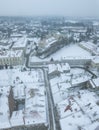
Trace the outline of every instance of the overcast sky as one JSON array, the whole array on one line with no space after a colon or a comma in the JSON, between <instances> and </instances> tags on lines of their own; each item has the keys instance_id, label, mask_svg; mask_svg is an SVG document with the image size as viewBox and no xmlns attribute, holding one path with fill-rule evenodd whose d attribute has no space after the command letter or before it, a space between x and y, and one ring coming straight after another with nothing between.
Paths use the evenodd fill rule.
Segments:
<instances>
[{"instance_id":1,"label":"overcast sky","mask_svg":"<svg viewBox=\"0 0 99 130\"><path fill-rule=\"evenodd\" d=\"M72 16L93 16L91 17L96 16L94 17L98 16L99 18L99 0L0 0L0 15L7 15L5 16L10 15L32 15L30 16L35 15L55 15Z\"/></svg>"}]
</instances>

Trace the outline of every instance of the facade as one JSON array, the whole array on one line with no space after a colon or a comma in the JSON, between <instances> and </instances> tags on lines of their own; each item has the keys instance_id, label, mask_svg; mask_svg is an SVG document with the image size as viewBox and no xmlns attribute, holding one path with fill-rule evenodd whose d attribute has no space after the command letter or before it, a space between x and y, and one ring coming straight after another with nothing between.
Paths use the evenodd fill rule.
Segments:
<instances>
[{"instance_id":1,"label":"facade","mask_svg":"<svg viewBox=\"0 0 99 130\"><path fill-rule=\"evenodd\" d=\"M12 51L14 50L9 51L5 50L7 51L0 51L0 63L1 67L3 65L22 65L24 61L24 54L22 50L18 50Z\"/></svg>"}]
</instances>

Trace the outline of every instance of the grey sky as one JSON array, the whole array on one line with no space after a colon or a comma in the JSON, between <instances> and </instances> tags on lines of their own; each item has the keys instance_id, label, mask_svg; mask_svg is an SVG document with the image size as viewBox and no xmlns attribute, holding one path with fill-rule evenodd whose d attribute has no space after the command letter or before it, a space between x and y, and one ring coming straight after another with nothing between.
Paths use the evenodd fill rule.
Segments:
<instances>
[{"instance_id":1,"label":"grey sky","mask_svg":"<svg viewBox=\"0 0 99 130\"><path fill-rule=\"evenodd\" d=\"M99 0L0 0L0 15L56 15L73 16L98 16L99 18Z\"/></svg>"}]
</instances>

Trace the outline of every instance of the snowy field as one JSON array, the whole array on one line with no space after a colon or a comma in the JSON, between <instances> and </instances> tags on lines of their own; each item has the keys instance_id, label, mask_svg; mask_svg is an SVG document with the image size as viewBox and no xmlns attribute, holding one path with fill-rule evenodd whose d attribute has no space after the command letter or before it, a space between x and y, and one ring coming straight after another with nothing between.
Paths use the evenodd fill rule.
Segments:
<instances>
[{"instance_id":1,"label":"snowy field","mask_svg":"<svg viewBox=\"0 0 99 130\"><path fill-rule=\"evenodd\" d=\"M68 46L66 46L55 53L54 53L50 56L44 59L42 59L42 60L35 56L34 56L30 58L30 62L34 62L47 61L51 59L52 58L55 60L60 60L65 57L69 57L72 56L70 57L74 56L72 57L76 56L74 57L79 56L83 56L81 57L86 56L91 56L91 54L77 45L78 44L72 44Z\"/></svg>"}]
</instances>

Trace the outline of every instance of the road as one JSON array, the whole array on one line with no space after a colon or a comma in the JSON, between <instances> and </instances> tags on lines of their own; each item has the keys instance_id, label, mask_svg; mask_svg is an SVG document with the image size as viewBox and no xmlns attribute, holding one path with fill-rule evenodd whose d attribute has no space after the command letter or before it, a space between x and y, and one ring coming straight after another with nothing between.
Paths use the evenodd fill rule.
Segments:
<instances>
[{"instance_id":1,"label":"road","mask_svg":"<svg viewBox=\"0 0 99 130\"><path fill-rule=\"evenodd\" d=\"M56 108L54 104L53 98L50 85L48 77L48 70L47 69L43 69L44 73L44 77L45 81L46 90L48 98L48 103L49 105L48 104L49 108L50 124L50 130L61 130L60 127L60 125L57 113Z\"/></svg>"}]
</instances>

